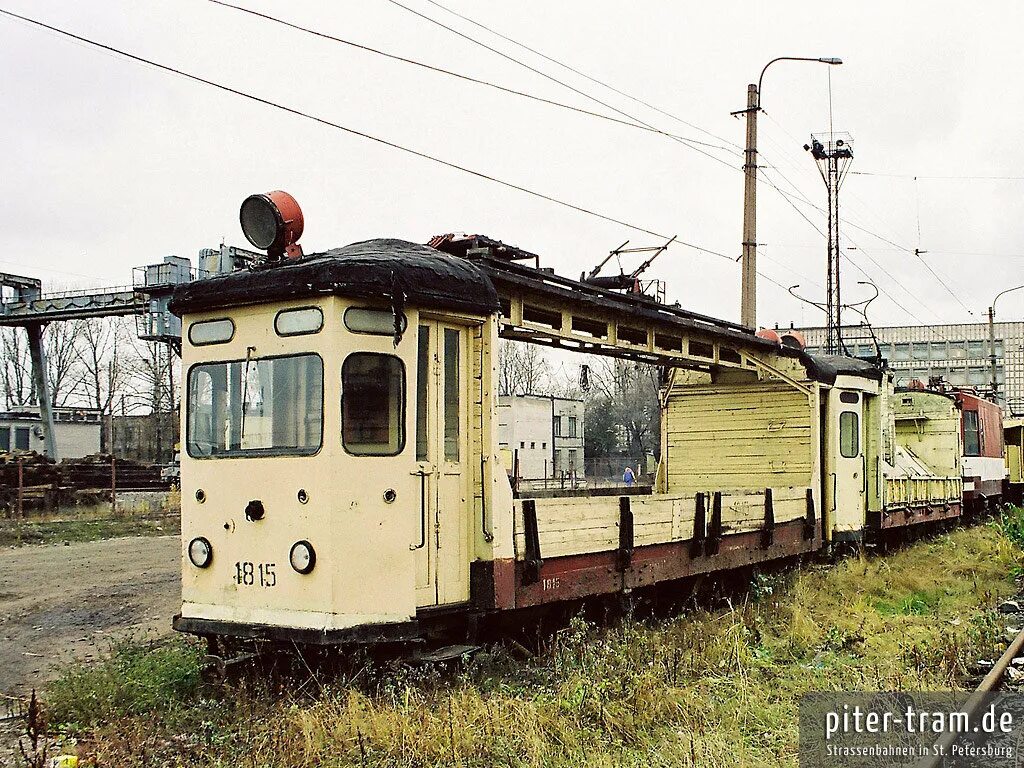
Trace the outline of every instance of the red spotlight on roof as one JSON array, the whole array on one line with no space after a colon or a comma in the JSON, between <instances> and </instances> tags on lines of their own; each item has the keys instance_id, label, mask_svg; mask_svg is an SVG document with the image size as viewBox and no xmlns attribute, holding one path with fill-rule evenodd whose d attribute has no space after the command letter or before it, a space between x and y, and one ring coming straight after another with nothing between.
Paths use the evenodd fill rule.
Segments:
<instances>
[{"instance_id":1,"label":"red spotlight on roof","mask_svg":"<svg viewBox=\"0 0 1024 768\"><path fill-rule=\"evenodd\" d=\"M278 259L284 256L291 259L301 258L303 249L296 243L303 233L304 223L302 211L294 197L284 191L278 190L263 194L251 195L243 201L240 210L240 223L244 234L252 245L267 252L270 259Z\"/></svg>"},{"instance_id":2,"label":"red spotlight on roof","mask_svg":"<svg viewBox=\"0 0 1024 768\"><path fill-rule=\"evenodd\" d=\"M782 345L787 347L804 350L806 346L806 341L804 335L799 331L793 329L789 329L780 334Z\"/></svg>"}]
</instances>

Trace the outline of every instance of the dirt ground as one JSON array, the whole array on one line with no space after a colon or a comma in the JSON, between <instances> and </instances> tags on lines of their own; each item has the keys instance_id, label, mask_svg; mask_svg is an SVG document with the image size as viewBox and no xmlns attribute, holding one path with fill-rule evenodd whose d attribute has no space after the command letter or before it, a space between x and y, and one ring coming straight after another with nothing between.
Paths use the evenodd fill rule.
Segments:
<instances>
[{"instance_id":1,"label":"dirt ground","mask_svg":"<svg viewBox=\"0 0 1024 768\"><path fill-rule=\"evenodd\" d=\"M180 608L180 545L178 536L120 538L63 545L30 546L0 550L0 694L28 697L32 688L41 689L70 658L88 659L103 653L113 639L128 636L148 639L171 633L171 618Z\"/></svg>"}]
</instances>

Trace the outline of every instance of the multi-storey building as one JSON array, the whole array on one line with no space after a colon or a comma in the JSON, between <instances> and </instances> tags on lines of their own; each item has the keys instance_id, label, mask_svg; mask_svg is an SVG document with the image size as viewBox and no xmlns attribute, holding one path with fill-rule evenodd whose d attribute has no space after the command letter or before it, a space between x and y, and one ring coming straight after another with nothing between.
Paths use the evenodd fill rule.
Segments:
<instances>
[{"instance_id":1,"label":"multi-storey building","mask_svg":"<svg viewBox=\"0 0 1024 768\"><path fill-rule=\"evenodd\" d=\"M876 327L874 331L881 354L895 374L897 386L915 379L925 382L932 377L941 377L953 386L974 388L985 391L991 391L991 352L989 346L989 329L987 323L943 325ZM996 374L999 403L1007 410L1014 413L1024 412L1024 321L994 323L995 338ZM857 357L872 357L876 352L869 330L861 326L844 326L842 335L849 355ZM825 341L825 328L802 328L809 352L819 351Z\"/></svg>"},{"instance_id":2,"label":"multi-storey building","mask_svg":"<svg viewBox=\"0 0 1024 768\"><path fill-rule=\"evenodd\" d=\"M518 455L520 477L528 479L555 478L564 473L575 472L580 479L584 474L584 403L580 400L534 395L504 396L499 398L499 445L513 456Z\"/></svg>"}]
</instances>

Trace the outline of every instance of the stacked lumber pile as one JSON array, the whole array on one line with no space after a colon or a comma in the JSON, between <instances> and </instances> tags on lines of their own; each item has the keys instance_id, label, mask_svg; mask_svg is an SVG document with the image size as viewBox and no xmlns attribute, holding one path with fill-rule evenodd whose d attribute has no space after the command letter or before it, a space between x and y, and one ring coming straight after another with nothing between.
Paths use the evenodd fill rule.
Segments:
<instances>
[{"instance_id":1,"label":"stacked lumber pile","mask_svg":"<svg viewBox=\"0 0 1024 768\"><path fill-rule=\"evenodd\" d=\"M77 489L109 489L112 484L112 464L116 469L116 488L121 489L146 489L159 490L168 488L168 482L160 477L161 465L143 463L127 459L115 458L107 454L96 454L78 459L65 459L59 464L62 483Z\"/></svg>"},{"instance_id":2,"label":"stacked lumber pile","mask_svg":"<svg viewBox=\"0 0 1024 768\"><path fill-rule=\"evenodd\" d=\"M12 453L0 453L0 505L12 510L17 502L19 479L19 461L21 465L22 503L24 508L31 509L39 508L54 509L59 502L60 469L52 459L33 451L20 451Z\"/></svg>"},{"instance_id":3,"label":"stacked lumber pile","mask_svg":"<svg viewBox=\"0 0 1024 768\"><path fill-rule=\"evenodd\" d=\"M112 462L116 468L116 487L120 490L166 490L170 483L160 477L161 465L155 465L99 454L73 459L66 459L58 463L43 455L32 451L18 451L11 453L0 452L0 509L15 510L18 502L19 468L20 461L22 476L21 504L24 510L42 509L53 510L61 506L72 506L95 496L97 490L108 498L112 484Z\"/></svg>"}]
</instances>

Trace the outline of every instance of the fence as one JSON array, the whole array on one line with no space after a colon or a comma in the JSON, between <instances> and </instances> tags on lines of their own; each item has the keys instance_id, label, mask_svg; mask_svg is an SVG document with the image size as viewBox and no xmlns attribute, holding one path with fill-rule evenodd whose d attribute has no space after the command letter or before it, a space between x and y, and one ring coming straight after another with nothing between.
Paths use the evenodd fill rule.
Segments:
<instances>
[{"instance_id":1,"label":"fence","mask_svg":"<svg viewBox=\"0 0 1024 768\"><path fill-rule=\"evenodd\" d=\"M521 490L581 490L599 488L621 487L625 485L624 478L625 468L630 467L634 474L634 484L638 486L652 486L656 463L652 456L648 455L646 461L622 457L586 457L583 462L583 472L575 471L557 471L546 477L514 477L514 470L509 472L514 488Z\"/></svg>"}]
</instances>

